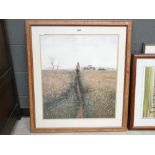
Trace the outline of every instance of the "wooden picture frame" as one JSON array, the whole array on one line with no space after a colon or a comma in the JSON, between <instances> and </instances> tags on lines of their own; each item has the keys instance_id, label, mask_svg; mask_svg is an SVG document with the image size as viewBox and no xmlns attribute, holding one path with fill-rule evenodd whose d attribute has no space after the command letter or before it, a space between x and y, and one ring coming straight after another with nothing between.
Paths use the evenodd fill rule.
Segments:
<instances>
[{"instance_id":1,"label":"wooden picture frame","mask_svg":"<svg viewBox=\"0 0 155 155\"><path fill-rule=\"evenodd\" d=\"M151 43L143 43L142 45L143 53L146 54L155 54L155 44Z\"/></svg>"},{"instance_id":2,"label":"wooden picture frame","mask_svg":"<svg viewBox=\"0 0 155 155\"><path fill-rule=\"evenodd\" d=\"M132 25L131 21L119 20L112 21L108 20L26 20L26 30L27 46L28 66L28 70L29 90L30 114L31 122L31 131L34 132L91 132L112 131L125 131L127 128L128 108L129 87L130 73L130 59L131 39L131 29ZM122 101L123 99L122 105L123 103L122 110L121 124L119 127L115 126L101 127L61 127L40 127L36 127L36 117L35 113L36 111L35 96L34 73L35 75L34 67L34 63L33 50L32 39L33 41L32 34L32 27L58 27L56 26L61 27L84 27L97 27L101 28L108 27L113 27L114 29L118 27L121 28L119 29L124 28L126 36L124 54L125 55L124 60L124 65L125 67L123 68L124 72L123 82L124 82L123 88L123 92L122 97L123 95Z\"/></svg>"},{"instance_id":3,"label":"wooden picture frame","mask_svg":"<svg viewBox=\"0 0 155 155\"><path fill-rule=\"evenodd\" d=\"M134 130L154 130L155 128L155 123L154 126L150 125L135 125L134 121L136 122L135 116L136 118L137 116L137 114L135 114L136 110L135 111L136 107L136 103L135 102L139 100L137 99L136 101L136 97L140 94L136 94L136 78L139 79L138 81L143 78L141 75L141 78L138 78L137 69L139 66L137 66L137 60L150 60L155 59L155 54L134 54L132 57L133 61L132 62L132 73L131 86L131 90L130 105L129 122L129 129ZM138 88L138 82L137 84L137 90ZM145 86L145 85L141 83L141 85ZM144 97L140 96L141 99ZM141 91L143 89L140 89L140 93ZM143 92L143 94L145 90L144 88ZM149 118L146 118L146 120L148 119L149 121ZM139 118L139 119L143 119L141 118L143 117ZM142 64L141 67L143 67ZM143 81L144 82L145 78ZM140 112L140 109L139 110Z\"/></svg>"}]
</instances>

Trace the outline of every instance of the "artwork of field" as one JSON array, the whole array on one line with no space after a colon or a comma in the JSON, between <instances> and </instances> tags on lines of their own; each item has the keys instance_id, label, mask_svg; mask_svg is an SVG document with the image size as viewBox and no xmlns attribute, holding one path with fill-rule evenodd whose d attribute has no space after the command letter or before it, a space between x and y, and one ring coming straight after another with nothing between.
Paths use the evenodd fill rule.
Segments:
<instances>
[{"instance_id":1,"label":"artwork of field","mask_svg":"<svg viewBox=\"0 0 155 155\"><path fill-rule=\"evenodd\" d=\"M73 71L60 70L52 71L47 71L43 71L43 88L44 110L44 118L48 119L49 118L111 118L115 117L115 106L116 86L116 71L92 71L94 70L87 71L83 71L78 75Z\"/></svg>"},{"instance_id":2,"label":"artwork of field","mask_svg":"<svg viewBox=\"0 0 155 155\"><path fill-rule=\"evenodd\" d=\"M43 105L43 119L52 119L93 118L115 118L116 104L116 92L117 74L118 42L118 35L56 35L47 35L41 36L41 61L42 83Z\"/></svg>"},{"instance_id":3,"label":"artwork of field","mask_svg":"<svg viewBox=\"0 0 155 155\"><path fill-rule=\"evenodd\" d=\"M144 91L143 107L143 117L146 118L154 118L155 116L155 67L146 67L145 70L145 76Z\"/></svg>"}]
</instances>

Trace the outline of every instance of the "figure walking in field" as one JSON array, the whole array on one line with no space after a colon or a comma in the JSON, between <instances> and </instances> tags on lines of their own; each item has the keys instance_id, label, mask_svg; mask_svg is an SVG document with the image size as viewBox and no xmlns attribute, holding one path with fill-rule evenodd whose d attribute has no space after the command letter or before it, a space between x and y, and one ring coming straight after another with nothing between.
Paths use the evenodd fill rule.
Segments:
<instances>
[{"instance_id":1,"label":"figure walking in field","mask_svg":"<svg viewBox=\"0 0 155 155\"><path fill-rule=\"evenodd\" d=\"M76 73L79 74L80 72L80 66L79 62L77 62L76 69Z\"/></svg>"}]
</instances>

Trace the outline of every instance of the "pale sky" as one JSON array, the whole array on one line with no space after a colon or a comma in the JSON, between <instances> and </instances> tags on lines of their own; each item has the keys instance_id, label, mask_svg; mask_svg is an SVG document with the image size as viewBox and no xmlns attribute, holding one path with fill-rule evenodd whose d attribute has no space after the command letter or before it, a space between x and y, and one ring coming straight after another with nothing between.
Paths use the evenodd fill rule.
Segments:
<instances>
[{"instance_id":1,"label":"pale sky","mask_svg":"<svg viewBox=\"0 0 155 155\"><path fill-rule=\"evenodd\" d=\"M47 69L51 67L50 63L50 59L54 59L54 64L60 66L60 69L75 69L77 62L79 62L81 67L85 67L86 66L91 65L95 67L102 67L115 68L116 70L117 64L117 58L118 40L118 36L116 35L45 35L41 37L41 53L42 69Z\"/></svg>"}]
</instances>

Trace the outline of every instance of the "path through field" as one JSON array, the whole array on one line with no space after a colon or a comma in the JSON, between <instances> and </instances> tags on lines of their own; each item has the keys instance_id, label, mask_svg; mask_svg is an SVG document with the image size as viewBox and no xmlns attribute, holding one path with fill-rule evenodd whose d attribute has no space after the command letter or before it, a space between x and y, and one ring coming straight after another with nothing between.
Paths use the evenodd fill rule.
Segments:
<instances>
[{"instance_id":1,"label":"path through field","mask_svg":"<svg viewBox=\"0 0 155 155\"><path fill-rule=\"evenodd\" d=\"M80 76L79 74L75 74L73 82L71 82L70 86L67 91L60 96L55 100L51 102L47 103L44 104L44 118L48 119L51 118L84 118L84 90L81 83Z\"/></svg>"},{"instance_id":2,"label":"path through field","mask_svg":"<svg viewBox=\"0 0 155 155\"><path fill-rule=\"evenodd\" d=\"M61 118L115 118L115 107L116 85L116 71L82 71L78 74L73 71L70 72L66 71L62 71L49 71L45 73L44 77L44 86L43 84L44 92L44 119ZM47 82L51 80L54 81Z\"/></svg>"},{"instance_id":3,"label":"path through field","mask_svg":"<svg viewBox=\"0 0 155 155\"><path fill-rule=\"evenodd\" d=\"M79 106L77 111L76 118L84 118L84 107L85 105L84 100L84 96L85 92L84 94L84 89L81 82L80 75L77 74L75 80L76 89L74 90L76 90L76 94L78 102L79 102Z\"/></svg>"}]
</instances>

